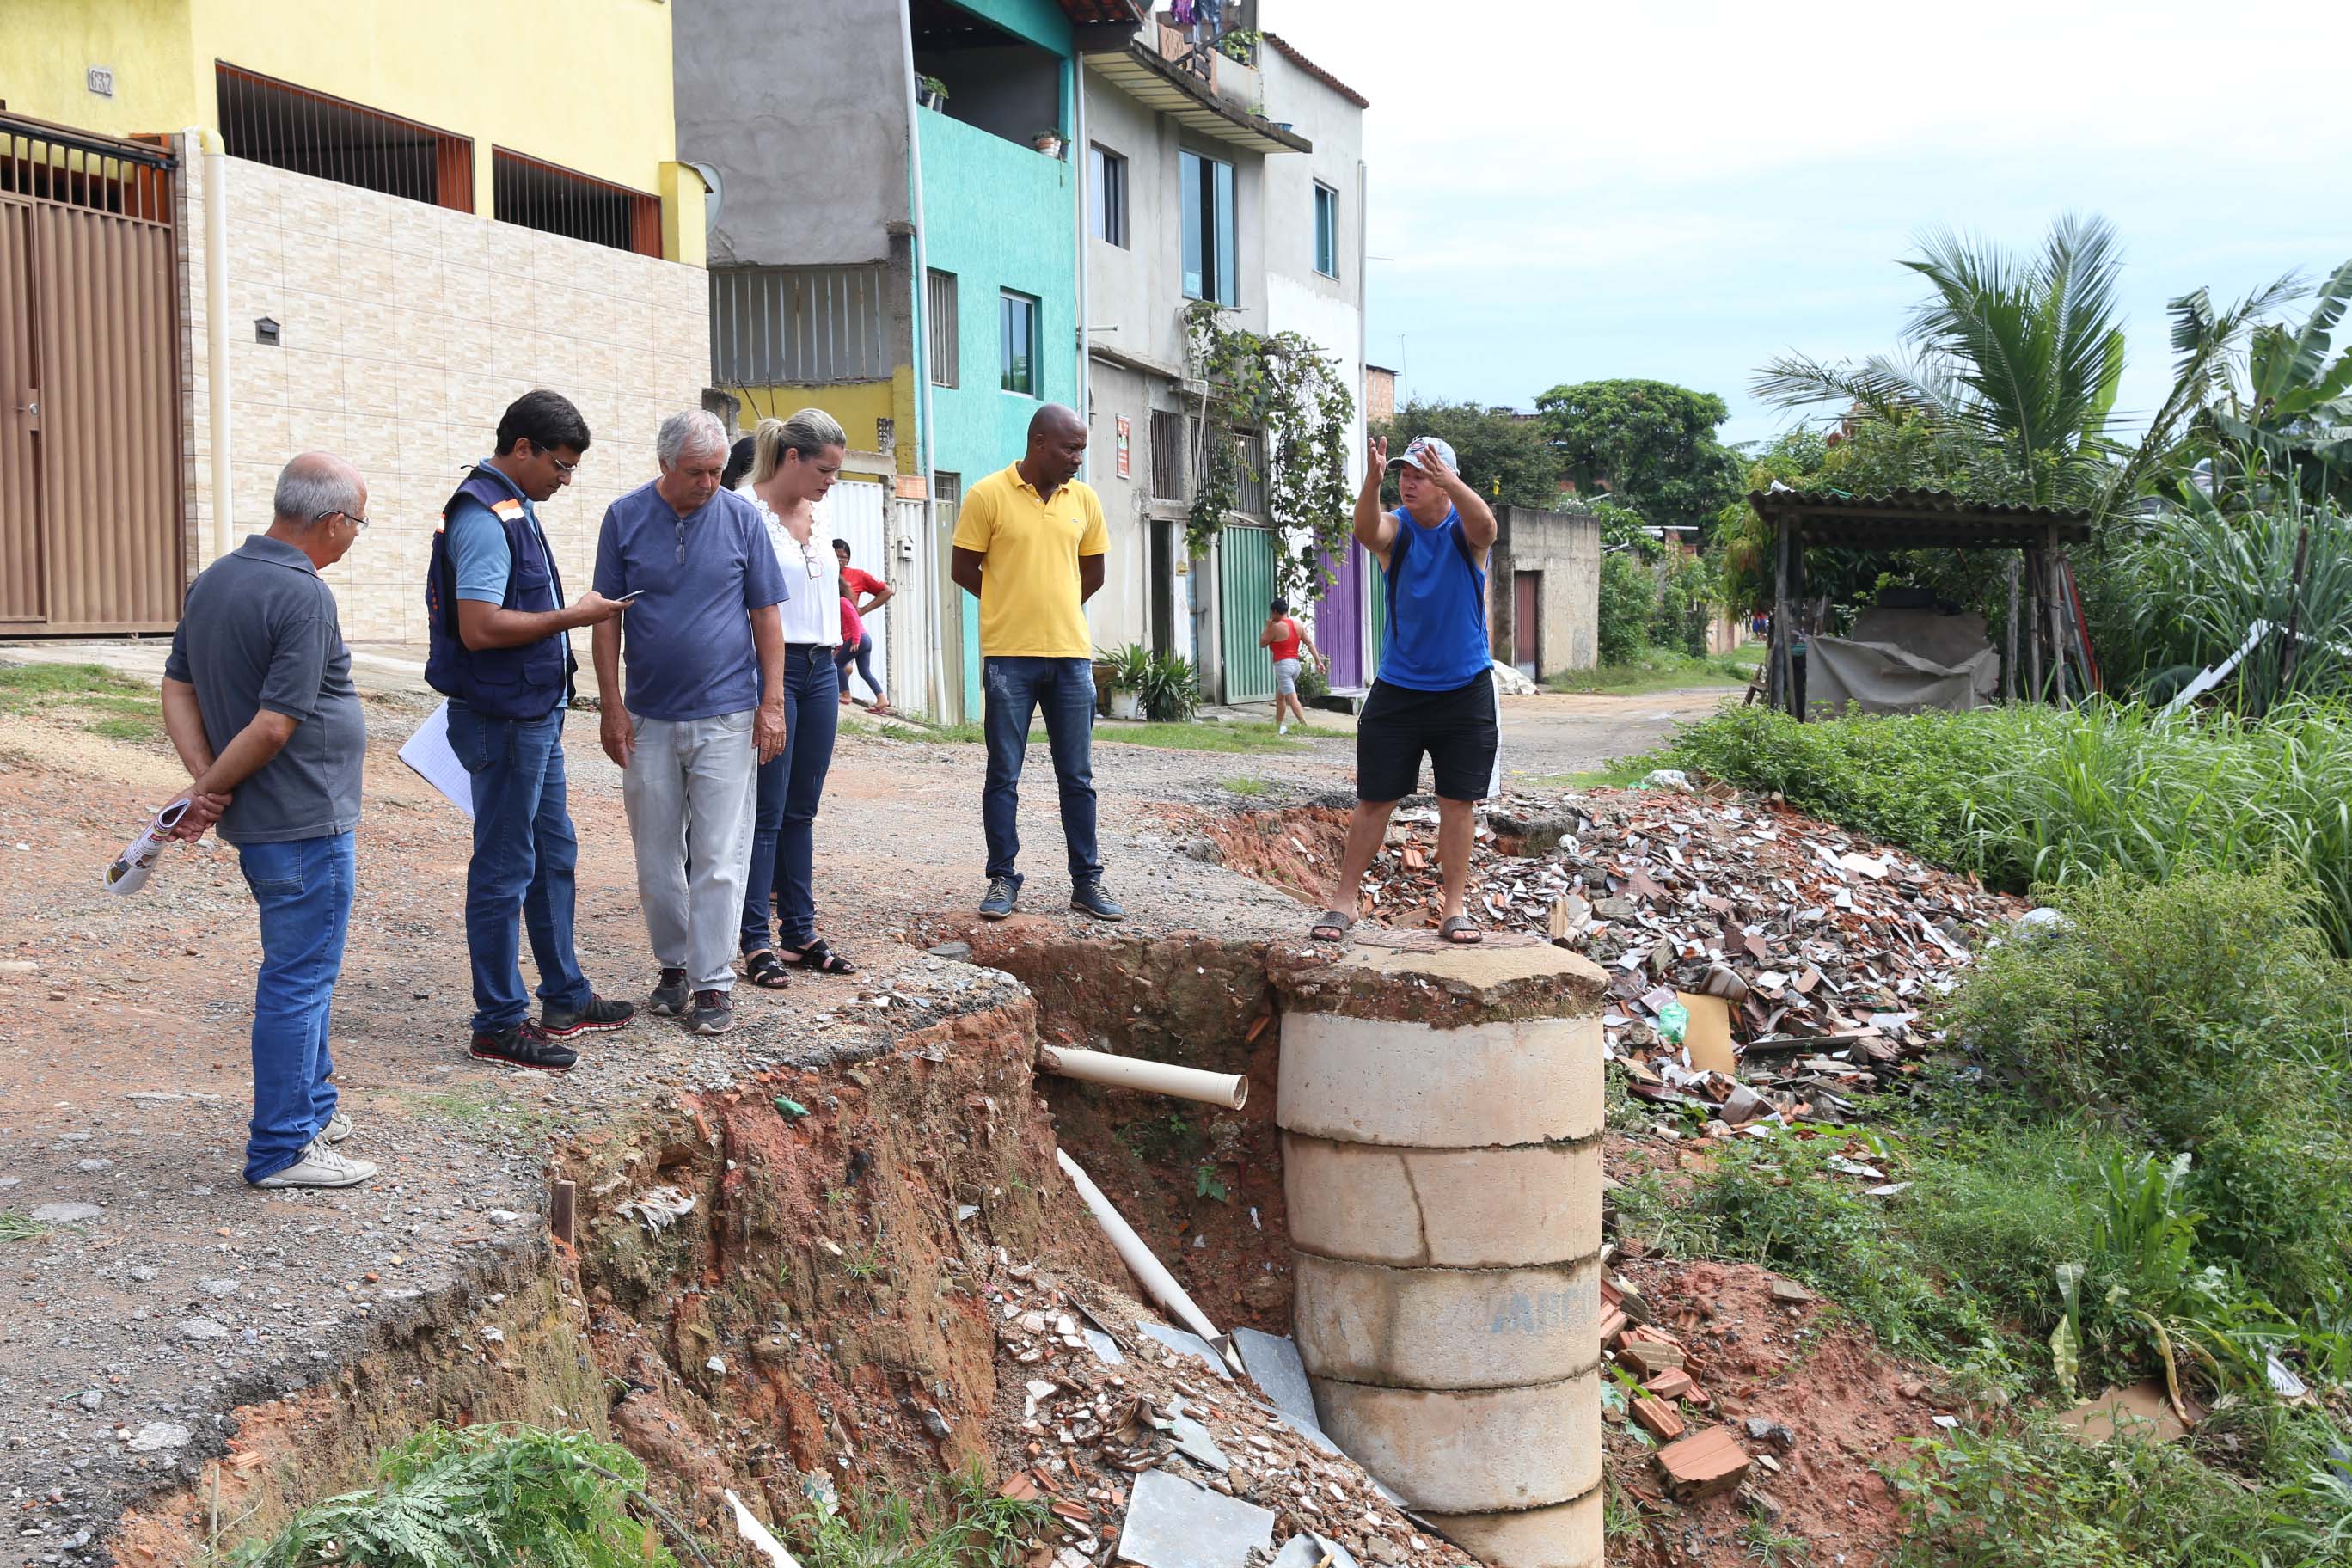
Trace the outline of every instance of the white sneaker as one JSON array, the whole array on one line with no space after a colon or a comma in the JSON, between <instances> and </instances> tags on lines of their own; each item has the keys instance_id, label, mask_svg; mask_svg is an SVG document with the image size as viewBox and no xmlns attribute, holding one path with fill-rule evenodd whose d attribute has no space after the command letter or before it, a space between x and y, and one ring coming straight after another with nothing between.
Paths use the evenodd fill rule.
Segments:
<instances>
[{"instance_id":1,"label":"white sneaker","mask_svg":"<svg viewBox=\"0 0 2352 1568\"><path fill-rule=\"evenodd\" d=\"M1286 721L1277 724L1277 735L1286 735L1288 728Z\"/></svg>"},{"instance_id":2,"label":"white sneaker","mask_svg":"<svg viewBox=\"0 0 2352 1568\"><path fill-rule=\"evenodd\" d=\"M352 1126L351 1118L339 1110L331 1116L319 1136L331 1145L340 1144L351 1136Z\"/></svg>"},{"instance_id":3,"label":"white sneaker","mask_svg":"<svg viewBox=\"0 0 2352 1568\"><path fill-rule=\"evenodd\" d=\"M361 1184L378 1173L374 1163L347 1158L328 1146L323 1138L316 1138L306 1148L297 1163L252 1184L260 1188L341 1188Z\"/></svg>"}]
</instances>

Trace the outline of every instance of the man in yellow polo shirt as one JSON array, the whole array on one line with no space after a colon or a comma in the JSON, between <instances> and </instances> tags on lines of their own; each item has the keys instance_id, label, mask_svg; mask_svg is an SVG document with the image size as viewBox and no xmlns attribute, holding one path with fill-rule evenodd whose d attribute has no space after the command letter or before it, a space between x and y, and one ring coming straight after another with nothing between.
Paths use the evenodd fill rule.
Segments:
<instances>
[{"instance_id":1,"label":"man in yellow polo shirt","mask_svg":"<svg viewBox=\"0 0 2352 1568\"><path fill-rule=\"evenodd\" d=\"M1024 458L971 486L964 498L953 540L951 576L979 600L987 768L982 805L990 884L978 913L997 921L1012 914L1019 895L1017 798L1032 715L1042 707L1056 777L1075 910L1115 921L1125 912L1101 888L1090 752L1095 704L1091 639L1082 606L1104 584L1108 537L1100 503L1090 487L1076 479L1089 438L1084 420L1069 407L1048 404L1032 418Z\"/></svg>"}]
</instances>

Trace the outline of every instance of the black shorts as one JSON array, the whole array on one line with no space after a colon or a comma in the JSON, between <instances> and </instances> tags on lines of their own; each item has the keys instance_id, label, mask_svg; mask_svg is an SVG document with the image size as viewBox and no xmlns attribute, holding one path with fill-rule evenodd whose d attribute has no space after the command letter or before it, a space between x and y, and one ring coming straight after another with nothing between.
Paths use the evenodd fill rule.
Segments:
<instances>
[{"instance_id":1,"label":"black shorts","mask_svg":"<svg viewBox=\"0 0 2352 1568\"><path fill-rule=\"evenodd\" d=\"M1499 748L1496 688L1490 673L1483 672L1468 684L1449 691L1424 691L1375 680L1357 726L1358 799L1367 802L1391 803L1415 793L1423 754L1431 760L1435 795L1444 799L1475 802L1487 798Z\"/></svg>"}]
</instances>

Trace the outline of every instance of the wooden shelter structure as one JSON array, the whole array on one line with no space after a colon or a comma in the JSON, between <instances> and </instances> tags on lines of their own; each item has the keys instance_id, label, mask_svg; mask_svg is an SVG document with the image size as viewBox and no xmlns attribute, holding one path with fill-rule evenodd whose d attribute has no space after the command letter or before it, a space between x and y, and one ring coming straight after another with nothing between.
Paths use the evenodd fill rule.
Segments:
<instances>
[{"instance_id":1,"label":"wooden shelter structure","mask_svg":"<svg viewBox=\"0 0 2352 1568\"><path fill-rule=\"evenodd\" d=\"M1805 590L1805 552L1815 547L1878 552L1926 549L2018 551L2010 576L2007 643L2002 669L2003 698L2015 696L2021 627L2029 699L2045 691L2045 669L2054 683L2047 689L2061 702L2069 697L2066 660L2071 649L2079 668L2090 668L2081 640L2079 610L2062 553L2064 546L2090 539L2090 513L2028 506L1979 503L1937 490L1898 490L1874 497L1778 488L1748 495L1749 502L1772 532L1774 595L1767 676L1767 701L1802 721L1804 703L1793 642Z\"/></svg>"}]
</instances>

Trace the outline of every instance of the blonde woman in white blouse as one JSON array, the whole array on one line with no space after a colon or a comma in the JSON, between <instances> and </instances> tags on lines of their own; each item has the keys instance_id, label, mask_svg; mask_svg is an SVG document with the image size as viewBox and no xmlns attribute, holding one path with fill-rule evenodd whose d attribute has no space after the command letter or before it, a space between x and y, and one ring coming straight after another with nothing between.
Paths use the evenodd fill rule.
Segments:
<instances>
[{"instance_id":1,"label":"blonde woman in white blouse","mask_svg":"<svg viewBox=\"0 0 2352 1568\"><path fill-rule=\"evenodd\" d=\"M788 735L784 750L759 770L753 839L740 934L746 977L753 984L778 990L787 984L788 965L835 974L854 973L856 967L816 935L813 877L814 826L835 742L839 690L835 652L841 639L839 569L824 500L845 459L845 435L840 424L821 409L804 408L784 420L762 419L755 433L751 483L743 492L758 509L792 595L779 608L786 647L785 691ZM771 896L776 910L772 941Z\"/></svg>"}]
</instances>

